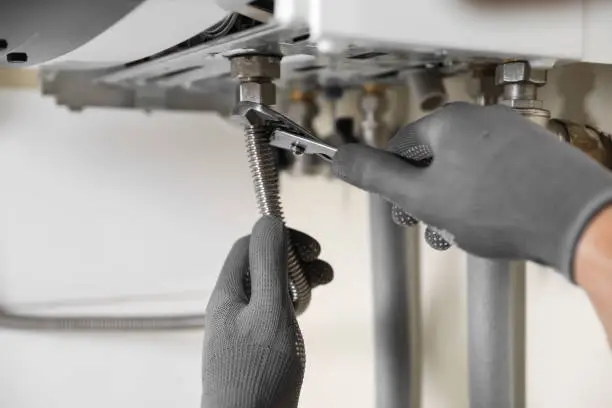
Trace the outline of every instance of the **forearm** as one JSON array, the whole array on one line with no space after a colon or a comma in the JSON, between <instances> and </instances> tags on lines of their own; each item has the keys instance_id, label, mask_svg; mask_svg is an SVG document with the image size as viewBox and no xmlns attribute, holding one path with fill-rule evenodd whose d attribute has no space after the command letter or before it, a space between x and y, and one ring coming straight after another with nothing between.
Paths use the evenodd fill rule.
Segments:
<instances>
[{"instance_id":1,"label":"forearm","mask_svg":"<svg viewBox=\"0 0 612 408\"><path fill-rule=\"evenodd\" d=\"M583 234L577 249L574 265L574 271L576 282L585 289L606 331L611 348L612 346L612 205L594 218Z\"/></svg>"}]
</instances>

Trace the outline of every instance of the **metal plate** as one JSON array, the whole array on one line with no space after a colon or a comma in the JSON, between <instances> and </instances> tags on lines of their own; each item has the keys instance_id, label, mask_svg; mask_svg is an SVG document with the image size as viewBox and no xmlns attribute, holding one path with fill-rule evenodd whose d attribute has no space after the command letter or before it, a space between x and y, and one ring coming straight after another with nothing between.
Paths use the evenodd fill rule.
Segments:
<instances>
[{"instance_id":1,"label":"metal plate","mask_svg":"<svg viewBox=\"0 0 612 408\"><path fill-rule=\"evenodd\" d=\"M237 54L251 51L283 55L282 82L315 78L320 83L333 82L348 86L374 80L378 82L397 82L404 73L427 66L440 66L446 73L452 73L464 67L460 60L450 58L443 53L424 53L401 50L394 50L350 45L339 54L322 54L316 45L310 42L308 29L304 26L288 28L269 23L179 52L128 67L121 67L99 78L101 82L129 87L141 83L155 84L161 87L188 86L202 86L199 81L227 77L229 73L229 63L227 58Z\"/></svg>"}]
</instances>

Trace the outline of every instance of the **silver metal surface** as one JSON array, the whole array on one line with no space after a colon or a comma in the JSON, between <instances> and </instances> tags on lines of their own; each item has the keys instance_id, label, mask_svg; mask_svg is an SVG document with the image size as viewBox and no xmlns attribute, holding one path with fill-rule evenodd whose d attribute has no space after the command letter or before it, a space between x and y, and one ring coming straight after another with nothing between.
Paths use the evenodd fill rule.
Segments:
<instances>
[{"instance_id":1,"label":"silver metal surface","mask_svg":"<svg viewBox=\"0 0 612 408\"><path fill-rule=\"evenodd\" d=\"M542 101L538 100L537 93L537 89L546 83L547 74L546 71L532 69L528 61L515 61L501 64L497 67L495 79L496 84L503 87L502 103L513 108L522 113L521 110L526 110L530 111L542 109L543 105Z\"/></svg>"},{"instance_id":2,"label":"silver metal surface","mask_svg":"<svg viewBox=\"0 0 612 408\"><path fill-rule=\"evenodd\" d=\"M304 128L283 114L265 105L248 101L240 101L235 107L233 111L233 116L241 120L243 117L249 123L260 121L264 120L267 125L279 127L292 132L304 135L311 135L310 131Z\"/></svg>"},{"instance_id":3,"label":"silver metal surface","mask_svg":"<svg viewBox=\"0 0 612 408\"><path fill-rule=\"evenodd\" d=\"M467 266L468 272L468 350L469 372L469 403L471 408L524 408L526 403L525 381L526 347L526 279L524 262L513 262L485 259L468 254ZM489 69L479 70L477 79L482 82L478 87L484 94L473 96L485 104L495 104L500 93L490 86L494 73ZM520 75L512 73L507 79L522 79ZM520 74L522 65L513 66ZM512 86L514 83L499 85Z\"/></svg>"},{"instance_id":4,"label":"silver metal surface","mask_svg":"<svg viewBox=\"0 0 612 408\"><path fill-rule=\"evenodd\" d=\"M421 69L426 65L440 65L444 74L450 74L465 70L466 65L458 58L452 59L446 54L430 52L415 52L408 49L379 49L361 45L347 45L346 49L337 54L321 54L316 44L309 41L309 31L306 26L294 25L290 27L282 26L273 21L268 23L225 36L181 51L149 59L123 67L118 67L113 71L99 76L98 80L102 82L130 86L137 82L146 82L165 86L167 76L177 76L182 84L191 83L195 84L201 79L209 77L208 70L217 71L223 59L250 52L259 54L282 55L284 59L282 66L282 81L298 80L316 76L318 83L323 85L329 80L339 81L343 86L360 85L366 81L376 80L380 82L399 83L404 82L403 75L415 69ZM230 71L228 65L226 75Z\"/></svg>"},{"instance_id":5,"label":"silver metal surface","mask_svg":"<svg viewBox=\"0 0 612 408\"><path fill-rule=\"evenodd\" d=\"M239 86L239 97L241 101L247 101L269 105L276 105L276 86L270 82L262 82L248 81L246 82L241 82Z\"/></svg>"},{"instance_id":6,"label":"silver metal surface","mask_svg":"<svg viewBox=\"0 0 612 408\"><path fill-rule=\"evenodd\" d=\"M192 87L188 89L180 87L167 88L144 83L128 87L122 87L98 82L94 79L107 71L56 71L51 68L42 68L40 76L40 82L43 95L54 97L58 105L67 106L70 110L79 111L88 107L106 107L151 110L213 111L225 116L229 116L235 104L236 83L225 78L214 78L202 88Z\"/></svg>"},{"instance_id":7,"label":"silver metal surface","mask_svg":"<svg viewBox=\"0 0 612 408\"><path fill-rule=\"evenodd\" d=\"M316 140L310 137L294 134L284 130L277 129L273 131L270 141L270 145L286 150L288 150L298 154L316 155L326 161L331 162L338 149L322 141Z\"/></svg>"},{"instance_id":8,"label":"silver metal surface","mask_svg":"<svg viewBox=\"0 0 612 408\"><path fill-rule=\"evenodd\" d=\"M240 80L247 80L254 81L258 79L264 80L268 83L270 80L280 78L281 73L280 64L280 57L275 55L271 55L245 54L247 55L235 56L230 59L231 69L231 75Z\"/></svg>"},{"instance_id":9,"label":"silver metal surface","mask_svg":"<svg viewBox=\"0 0 612 408\"><path fill-rule=\"evenodd\" d=\"M377 195L371 194L369 200L372 280L373 284L374 342L376 408L418 408L420 404L421 373L420 368L420 316L419 293L419 227L407 229L395 224L391 216L392 204ZM374 84L365 87L361 102L364 118L362 125L363 137L367 144L379 148L385 148L392 133L384 124L383 116L387 107L384 88Z\"/></svg>"},{"instance_id":10,"label":"silver metal surface","mask_svg":"<svg viewBox=\"0 0 612 408\"><path fill-rule=\"evenodd\" d=\"M268 142L273 146L291 151L296 147L304 154L314 154L327 161L332 161L338 149L318 138L312 133L281 113L267 106L249 101L241 101L236 105L233 115L241 120L244 118L250 125L259 124L267 127L273 132Z\"/></svg>"},{"instance_id":11,"label":"silver metal surface","mask_svg":"<svg viewBox=\"0 0 612 408\"><path fill-rule=\"evenodd\" d=\"M182 315L174 315L170 314L157 316L59 316L35 315L14 313L5 309L0 309L0 329L5 329L25 331L77 332L87 331L94 332L166 331L204 329L205 318L204 314Z\"/></svg>"},{"instance_id":12,"label":"silver metal surface","mask_svg":"<svg viewBox=\"0 0 612 408\"><path fill-rule=\"evenodd\" d=\"M536 70L532 68L528 61L511 61L499 65L496 70L496 76L495 78L496 84L500 86L515 83L528 83L540 86L544 85L547 80L547 73L543 70Z\"/></svg>"},{"instance_id":13,"label":"silver metal surface","mask_svg":"<svg viewBox=\"0 0 612 408\"><path fill-rule=\"evenodd\" d=\"M235 56L230 59L231 69L231 75L240 81L239 88L239 100L245 103L245 101L267 105L276 105L276 85L271 81L280 77L280 57L273 55L254 55L248 54L246 55Z\"/></svg>"},{"instance_id":14,"label":"silver metal surface","mask_svg":"<svg viewBox=\"0 0 612 408\"><path fill-rule=\"evenodd\" d=\"M254 94L253 101L241 101L238 106L251 105L252 109L239 110L248 123L245 127L245 133L248 158L258 207L260 214L274 216L284 220L283 210L281 206L277 164L275 155L270 145L272 128L261 112L265 112L274 117L278 117L278 113L264 105L263 95ZM273 56L251 55L241 55L232 58L231 62L234 76L242 82L272 83L273 75L280 74L280 70L270 65L280 65L280 58ZM303 267L296 254L294 247L289 238L288 247L288 262L289 288L296 314L301 314L309 305L311 298L311 287L306 277ZM298 339L298 349L304 349L302 340ZM305 355L299 355L301 360L305 361Z\"/></svg>"},{"instance_id":15,"label":"silver metal surface","mask_svg":"<svg viewBox=\"0 0 612 408\"><path fill-rule=\"evenodd\" d=\"M422 111L426 112L434 110L445 104L448 100L448 96L443 81L443 77L438 69L428 69L424 69L415 71L407 75L409 89L413 98L416 102Z\"/></svg>"},{"instance_id":16,"label":"silver metal surface","mask_svg":"<svg viewBox=\"0 0 612 408\"><path fill-rule=\"evenodd\" d=\"M408 271L408 263L406 257L407 243L405 237L406 230L393 222L390 216L391 204L379 196L370 195L370 235L371 243L374 327L374 350L376 401L376 408L417 408L412 393L419 393L418 371L413 368L413 359L418 359L419 354L411 354L411 341L415 336L411 335L410 310L411 303L409 297L408 273L418 274L418 270ZM418 253L412 252L407 256L418 257Z\"/></svg>"},{"instance_id":17,"label":"silver metal surface","mask_svg":"<svg viewBox=\"0 0 612 408\"><path fill-rule=\"evenodd\" d=\"M504 99L509 100L533 100L537 99L537 88L535 84L523 83L512 83L504 85Z\"/></svg>"},{"instance_id":18,"label":"silver metal surface","mask_svg":"<svg viewBox=\"0 0 612 408\"><path fill-rule=\"evenodd\" d=\"M468 258L468 333L469 355L469 390L470 408L524 408L526 403L525 377L526 339L525 326L526 302L525 263L483 259L470 254Z\"/></svg>"}]
</instances>

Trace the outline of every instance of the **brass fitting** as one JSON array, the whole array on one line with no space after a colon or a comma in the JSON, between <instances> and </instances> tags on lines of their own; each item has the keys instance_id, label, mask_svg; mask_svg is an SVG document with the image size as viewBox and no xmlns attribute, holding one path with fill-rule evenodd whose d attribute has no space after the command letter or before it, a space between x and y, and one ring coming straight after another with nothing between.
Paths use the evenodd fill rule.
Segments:
<instances>
[{"instance_id":1,"label":"brass fitting","mask_svg":"<svg viewBox=\"0 0 612 408\"><path fill-rule=\"evenodd\" d=\"M593 159L608 168L612 168L612 141L608 135L592 126L578 124L570 121L558 119L549 120L548 129L558 136L561 140L570 144L585 153Z\"/></svg>"}]
</instances>

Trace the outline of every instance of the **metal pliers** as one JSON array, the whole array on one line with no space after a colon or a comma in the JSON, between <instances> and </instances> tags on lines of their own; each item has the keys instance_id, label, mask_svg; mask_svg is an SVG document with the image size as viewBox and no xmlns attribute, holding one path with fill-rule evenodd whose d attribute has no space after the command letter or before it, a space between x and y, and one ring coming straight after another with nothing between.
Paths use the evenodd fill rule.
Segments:
<instances>
[{"instance_id":1,"label":"metal pliers","mask_svg":"<svg viewBox=\"0 0 612 408\"><path fill-rule=\"evenodd\" d=\"M265 105L254 102L246 101L242 101L237 104L233 111L233 115L252 124L264 124L271 128L270 145L282 149L291 151L294 155L299 156L304 154L315 155L330 163L337 152L337 148L323 141L306 129L296 123L284 115Z\"/></svg>"}]
</instances>

